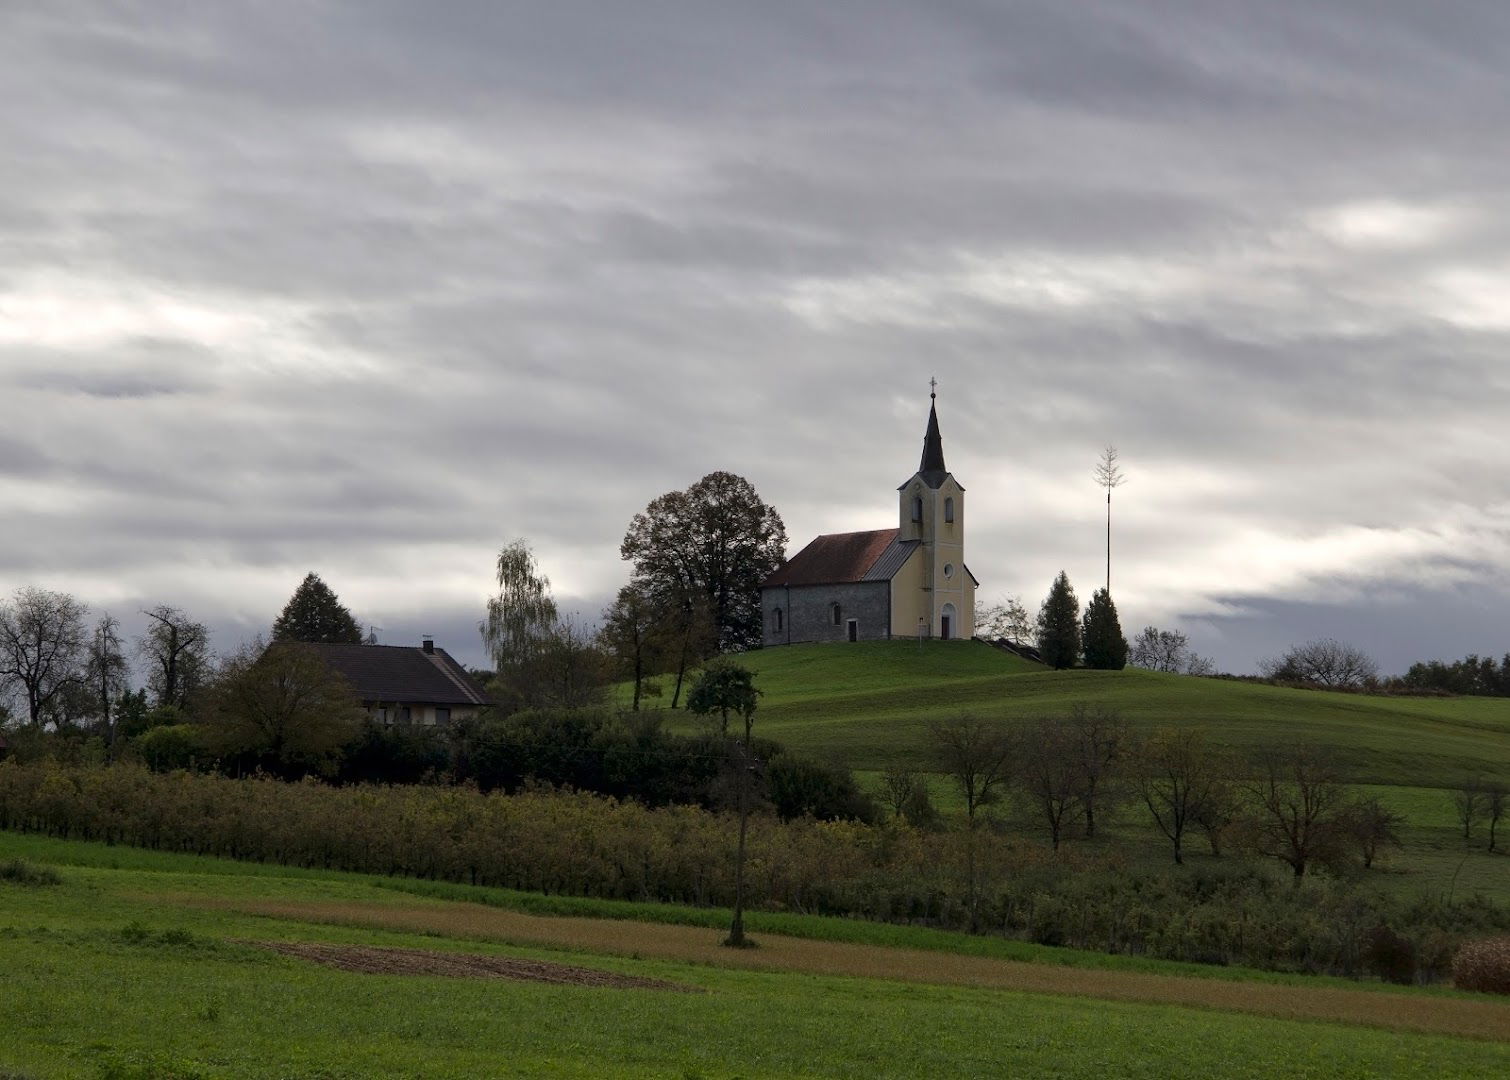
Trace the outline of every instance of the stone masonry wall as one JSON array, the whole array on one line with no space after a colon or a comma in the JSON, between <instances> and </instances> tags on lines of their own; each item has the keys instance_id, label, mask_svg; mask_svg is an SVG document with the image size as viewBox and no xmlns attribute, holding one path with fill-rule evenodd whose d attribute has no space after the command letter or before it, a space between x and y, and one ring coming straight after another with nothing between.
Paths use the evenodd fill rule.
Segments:
<instances>
[{"instance_id":1,"label":"stone masonry wall","mask_svg":"<svg viewBox=\"0 0 1510 1080\"><path fill-rule=\"evenodd\" d=\"M846 642L850 618L857 620L858 640L881 640L890 636L890 585L888 581L845 584L781 587L762 590L762 605L764 624L763 642L766 646L803 642ZM784 624L780 631L776 630L775 611L778 607L783 610ZM838 626L833 624L832 605L836 601L841 606Z\"/></svg>"}]
</instances>

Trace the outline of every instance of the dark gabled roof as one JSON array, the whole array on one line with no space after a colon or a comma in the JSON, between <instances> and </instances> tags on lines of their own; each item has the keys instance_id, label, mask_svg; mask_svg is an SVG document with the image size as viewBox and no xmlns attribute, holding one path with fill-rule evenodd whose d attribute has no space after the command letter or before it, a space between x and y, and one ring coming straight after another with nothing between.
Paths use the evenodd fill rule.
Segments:
<instances>
[{"instance_id":1,"label":"dark gabled roof","mask_svg":"<svg viewBox=\"0 0 1510 1080\"><path fill-rule=\"evenodd\" d=\"M889 529L824 535L819 536L764 581L762 588L773 587L887 581L898 571L919 542L898 540L899 529Z\"/></svg>"},{"instance_id":2,"label":"dark gabled roof","mask_svg":"<svg viewBox=\"0 0 1510 1080\"><path fill-rule=\"evenodd\" d=\"M299 647L311 650L351 684L358 698L364 702L479 706L493 703L486 693L444 649L436 648L431 653L418 646L395 646L318 643L299 643ZM279 642L269 648L281 647Z\"/></svg>"}]
</instances>

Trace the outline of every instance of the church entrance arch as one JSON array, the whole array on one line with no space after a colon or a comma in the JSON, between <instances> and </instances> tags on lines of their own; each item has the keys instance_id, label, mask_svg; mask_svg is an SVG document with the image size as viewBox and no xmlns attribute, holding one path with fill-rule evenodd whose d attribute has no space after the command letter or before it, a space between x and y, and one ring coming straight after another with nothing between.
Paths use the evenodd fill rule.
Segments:
<instances>
[{"instance_id":1,"label":"church entrance arch","mask_svg":"<svg viewBox=\"0 0 1510 1080\"><path fill-rule=\"evenodd\" d=\"M943 607L941 615L941 639L946 640L952 640L954 631L956 611L953 603L946 603Z\"/></svg>"}]
</instances>

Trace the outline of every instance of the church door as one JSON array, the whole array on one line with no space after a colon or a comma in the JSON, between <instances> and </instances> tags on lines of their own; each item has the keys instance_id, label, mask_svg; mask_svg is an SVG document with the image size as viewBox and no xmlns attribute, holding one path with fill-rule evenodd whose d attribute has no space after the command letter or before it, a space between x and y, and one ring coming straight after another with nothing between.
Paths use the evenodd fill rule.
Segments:
<instances>
[{"instance_id":1,"label":"church door","mask_svg":"<svg viewBox=\"0 0 1510 1080\"><path fill-rule=\"evenodd\" d=\"M948 640L953 640L953 625L955 610L953 603L945 603L941 613L941 639Z\"/></svg>"},{"instance_id":2,"label":"church door","mask_svg":"<svg viewBox=\"0 0 1510 1080\"><path fill-rule=\"evenodd\" d=\"M851 618L847 623L847 640L850 642L856 642L858 639L858 631L857 620Z\"/></svg>"},{"instance_id":3,"label":"church door","mask_svg":"<svg viewBox=\"0 0 1510 1080\"><path fill-rule=\"evenodd\" d=\"M951 621L950 616L945 615L941 617L941 636L942 640L950 640L951 636Z\"/></svg>"}]
</instances>

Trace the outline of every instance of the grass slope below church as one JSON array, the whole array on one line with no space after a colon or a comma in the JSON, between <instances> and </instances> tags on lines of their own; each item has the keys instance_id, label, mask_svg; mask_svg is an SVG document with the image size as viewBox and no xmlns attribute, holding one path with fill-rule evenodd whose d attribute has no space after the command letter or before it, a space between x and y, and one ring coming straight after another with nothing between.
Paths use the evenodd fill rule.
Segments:
<instances>
[{"instance_id":1,"label":"grass slope below church","mask_svg":"<svg viewBox=\"0 0 1510 1080\"><path fill-rule=\"evenodd\" d=\"M762 693L756 731L811 756L836 759L857 770L878 770L894 764L922 764L929 755L927 721L967 712L1016 720L1065 711L1078 702L1116 707L1137 730L1200 725L1215 741L1243 749L1306 740L1334 747L1360 784L1449 787L1471 774L1510 773L1510 702L1504 699L1387 697L1288 689L1258 684L1161 674L1134 669L1117 672L1078 670L1054 671L975 642L892 642L777 647L745 654L740 660L754 670Z\"/></svg>"},{"instance_id":2,"label":"grass slope below church","mask_svg":"<svg viewBox=\"0 0 1510 1080\"><path fill-rule=\"evenodd\" d=\"M55 869L52 885L22 886L0 881L0 1076L180 1080L254 1077L491 1076L747 1078L1007 1075L1031 1077L1502 1075L1510 1068L1510 1004L1442 990L1403 990L1322 980L1246 980L1233 971L1193 980L1175 970L1083 969L992 959L990 942L933 934L924 951L825 943L823 929L842 921L815 919L805 940L768 935L753 953L718 949L714 930L662 921L541 918L520 914L527 895L456 888L469 903L397 893L382 879L0 834L0 861L18 856ZM335 953L425 956L599 976L550 982L412 974L391 963L376 974L332 968L310 958ZM608 987L627 979L667 982L685 991Z\"/></svg>"}]
</instances>

